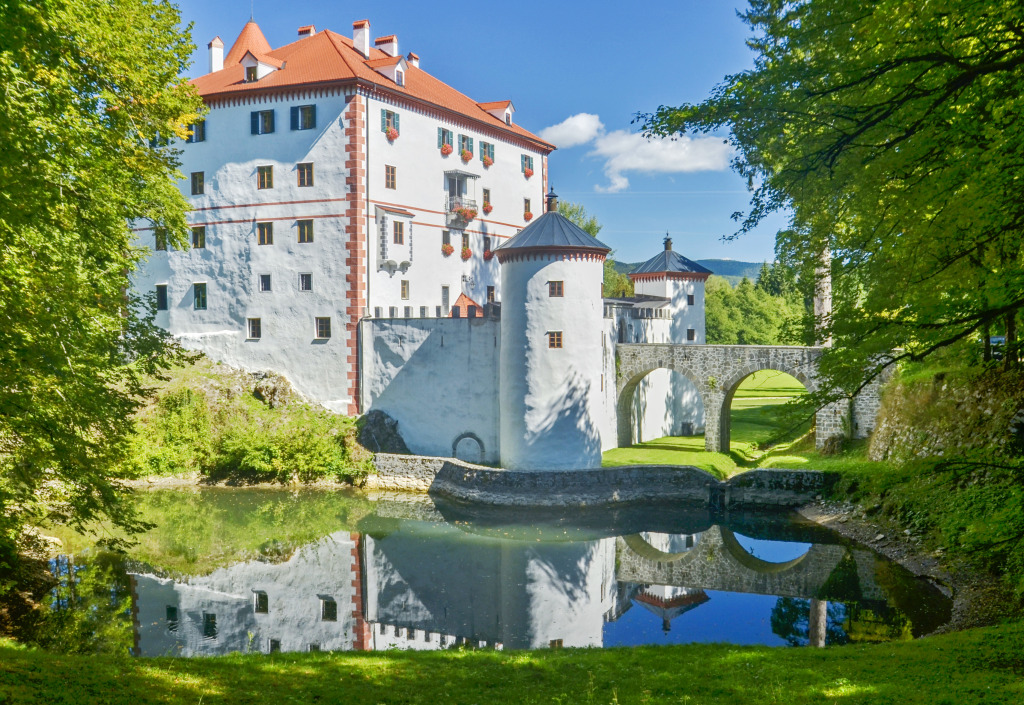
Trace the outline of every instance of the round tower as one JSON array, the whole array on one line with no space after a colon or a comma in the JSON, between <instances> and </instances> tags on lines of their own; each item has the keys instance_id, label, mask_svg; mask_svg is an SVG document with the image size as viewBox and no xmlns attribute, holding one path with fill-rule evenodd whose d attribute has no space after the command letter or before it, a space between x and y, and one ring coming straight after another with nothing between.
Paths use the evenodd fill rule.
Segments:
<instances>
[{"instance_id":1,"label":"round tower","mask_svg":"<svg viewBox=\"0 0 1024 705\"><path fill-rule=\"evenodd\" d=\"M579 469L601 466L601 439L600 435L603 309L602 290L604 262L610 249L557 212L557 196L549 192L547 212L495 251L501 267L501 328L499 406L500 424L500 455L502 467L513 469Z\"/></svg>"}]
</instances>

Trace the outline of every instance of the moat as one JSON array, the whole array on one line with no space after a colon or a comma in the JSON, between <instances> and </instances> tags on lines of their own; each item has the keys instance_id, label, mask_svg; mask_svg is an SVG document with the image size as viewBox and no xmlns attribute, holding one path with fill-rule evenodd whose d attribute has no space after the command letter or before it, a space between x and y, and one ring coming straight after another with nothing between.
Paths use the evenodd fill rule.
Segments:
<instances>
[{"instance_id":1,"label":"moat","mask_svg":"<svg viewBox=\"0 0 1024 705\"><path fill-rule=\"evenodd\" d=\"M196 490L162 490L139 493L143 513L157 524L126 557L87 547L51 561L62 584L50 595L51 625L74 625L75 634L53 640L64 648L127 652L141 656L188 656L246 652L408 649L592 647L701 642L779 645L817 645L909 639L929 633L949 619L950 603L936 588L879 555L814 524L785 513L713 513L704 508L650 504L575 511L488 509L399 494L372 497L354 492L211 488Z\"/></svg>"}]
</instances>

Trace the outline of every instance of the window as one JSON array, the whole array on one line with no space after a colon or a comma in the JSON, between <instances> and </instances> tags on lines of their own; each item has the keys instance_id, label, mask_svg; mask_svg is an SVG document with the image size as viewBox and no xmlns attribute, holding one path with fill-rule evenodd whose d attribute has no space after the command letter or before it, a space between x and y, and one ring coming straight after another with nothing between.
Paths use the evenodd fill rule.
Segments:
<instances>
[{"instance_id":1,"label":"window","mask_svg":"<svg viewBox=\"0 0 1024 705\"><path fill-rule=\"evenodd\" d=\"M444 315L448 315L450 308L450 295L448 286L442 286L441 290L442 306L442 310Z\"/></svg>"},{"instance_id":2,"label":"window","mask_svg":"<svg viewBox=\"0 0 1024 705\"><path fill-rule=\"evenodd\" d=\"M168 285L164 284L160 284L155 286L156 294L156 306L158 311L164 310L168 310Z\"/></svg>"},{"instance_id":3,"label":"window","mask_svg":"<svg viewBox=\"0 0 1024 705\"><path fill-rule=\"evenodd\" d=\"M554 649L563 648L563 639L553 639L549 641L549 648Z\"/></svg>"},{"instance_id":4,"label":"window","mask_svg":"<svg viewBox=\"0 0 1024 705\"><path fill-rule=\"evenodd\" d=\"M438 130L438 149L441 149L444 145L453 146L453 132L447 129L439 127Z\"/></svg>"},{"instance_id":5,"label":"window","mask_svg":"<svg viewBox=\"0 0 1024 705\"><path fill-rule=\"evenodd\" d=\"M491 192L489 188L484 188L482 191L483 196L482 197L483 202L485 205L491 203Z\"/></svg>"},{"instance_id":6,"label":"window","mask_svg":"<svg viewBox=\"0 0 1024 705\"><path fill-rule=\"evenodd\" d=\"M486 299L487 303L494 303L496 299L495 298L495 286L487 286Z\"/></svg>"},{"instance_id":7,"label":"window","mask_svg":"<svg viewBox=\"0 0 1024 705\"><path fill-rule=\"evenodd\" d=\"M404 223L400 221L393 221L393 243L400 245L404 244Z\"/></svg>"},{"instance_id":8,"label":"window","mask_svg":"<svg viewBox=\"0 0 1024 705\"><path fill-rule=\"evenodd\" d=\"M385 187L388 189L396 189L396 166L385 165Z\"/></svg>"},{"instance_id":9,"label":"window","mask_svg":"<svg viewBox=\"0 0 1024 705\"><path fill-rule=\"evenodd\" d=\"M521 170L524 174L528 170L533 172L534 168L534 161L532 156L527 155L523 154L525 155L521 155Z\"/></svg>"},{"instance_id":10,"label":"window","mask_svg":"<svg viewBox=\"0 0 1024 705\"><path fill-rule=\"evenodd\" d=\"M688 329L687 330L687 340L690 341L695 341L696 337L695 335L696 333L695 329L690 328Z\"/></svg>"},{"instance_id":11,"label":"window","mask_svg":"<svg viewBox=\"0 0 1024 705\"><path fill-rule=\"evenodd\" d=\"M407 318L412 318L413 316L413 310L411 306L405 306L404 309L404 317Z\"/></svg>"},{"instance_id":12,"label":"window","mask_svg":"<svg viewBox=\"0 0 1024 705\"><path fill-rule=\"evenodd\" d=\"M275 128L274 110L267 110L263 111L255 111L251 112L251 134L255 135L273 133Z\"/></svg>"},{"instance_id":13,"label":"window","mask_svg":"<svg viewBox=\"0 0 1024 705\"><path fill-rule=\"evenodd\" d=\"M442 230L442 245L450 245L450 231L446 230Z\"/></svg>"},{"instance_id":14,"label":"window","mask_svg":"<svg viewBox=\"0 0 1024 705\"><path fill-rule=\"evenodd\" d=\"M264 222L262 223L257 223L258 239L258 245L273 245L273 224L269 222Z\"/></svg>"},{"instance_id":15,"label":"window","mask_svg":"<svg viewBox=\"0 0 1024 705\"><path fill-rule=\"evenodd\" d=\"M407 300L410 298L409 293L409 280L401 280L401 300Z\"/></svg>"},{"instance_id":16,"label":"window","mask_svg":"<svg viewBox=\"0 0 1024 705\"><path fill-rule=\"evenodd\" d=\"M216 614L203 613L203 639L217 639L217 633Z\"/></svg>"},{"instance_id":17,"label":"window","mask_svg":"<svg viewBox=\"0 0 1024 705\"><path fill-rule=\"evenodd\" d=\"M157 251L167 251L167 232L165 228L158 227L154 229L154 239L155 241L154 246Z\"/></svg>"},{"instance_id":18,"label":"window","mask_svg":"<svg viewBox=\"0 0 1024 705\"><path fill-rule=\"evenodd\" d=\"M206 137L205 128L205 121L202 120L190 125L190 134L187 140L188 143L196 143L205 141Z\"/></svg>"},{"instance_id":19,"label":"window","mask_svg":"<svg viewBox=\"0 0 1024 705\"><path fill-rule=\"evenodd\" d=\"M299 276L298 285L299 291L312 291L312 273L301 273L297 276Z\"/></svg>"},{"instance_id":20,"label":"window","mask_svg":"<svg viewBox=\"0 0 1024 705\"><path fill-rule=\"evenodd\" d=\"M459 140L458 145L460 154L464 151L468 151L471 155L474 151L473 138L465 135L459 134Z\"/></svg>"},{"instance_id":21,"label":"window","mask_svg":"<svg viewBox=\"0 0 1024 705\"><path fill-rule=\"evenodd\" d=\"M491 250L491 238L488 236L484 236L483 241L483 250L486 252Z\"/></svg>"},{"instance_id":22,"label":"window","mask_svg":"<svg viewBox=\"0 0 1024 705\"><path fill-rule=\"evenodd\" d=\"M382 318L383 316L381 307L375 307L374 310L374 318Z\"/></svg>"},{"instance_id":23,"label":"window","mask_svg":"<svg viewBox=\"0 0 1024 705\"><path fill-rule=\"evenodd\" d=\"M269 653L281 653L281 641L278 639L269 639Z\"/></svg>"},{"instance_id":24,"label":"window","mask_svg":"<svg viewBox=\"0 0 1024 705\"><path fill-rule=\"evenodd\" d=\"M166 619L168 632L177 632L179 620L178 613L178 609L176 606L168 605L166 607Z\"/></svg>"},{"instance_id":25,"label":"window","mask_svg":"<svg viewBox=\"0 0 1024 705\"><path fill-rule=\"evenodd\" d=\"M313 243L313 219L297 220L298 232L298 243Z\"/></svg>"},{"instance_id":26,"label":"window","mask_svg":"<svg viewBox=\"0 0 1024 705\"><path fill-rule=\"evenodd\" d=\"M247 321L247 335L248 339L257 340L261 338L261 318L249 318ZM263 612L266 612L265 603L266 597L266 593L257 593L257 607L256 612L260 612L259 605L259 595L262 594L264 602L264 607Z\"/></svg>"},{"instance_id":27,"label":"window","mask_svg":"<svg viewBox=\"0 0 1024 705\"><path fill-rule=\"evenodd\" d=\"M191 173L191 195L202 195L204 192L204 172L200 171Z\"/></svg>"},{"instance_id":28,"label":"window","mask_svg":"<svg viewBox=\"0 0 1024 705\"><path fill-rule=\"evenodd\" d=\"M481 161L490 160L492 163L494 160L494 147L493 143L482 142L480 144L480 155Z\"/></svg>"},{"instance_id":29,"label":"window","mask_svg":"<svg viewBox=\"0 0 1024 705\"><path fill-rule=\"evenodd\" d=\"M531 202L529 198L524 198L524 214L527 213L532 213L531 206Z\"/></svg>"},{"instance_id":30,"label":"window","mask_svg":"<svg viewBox=\"0 0 1024 705\"><path fill-rule=\"evenodd\" d=\"M399 115L393 111L382 109L381 112L381 131L385 133L390 129L394 129L396 132L400 132L399 119Z\"/></svg>"},{"instance_id":31,"label":"window","mask_svg":"<svg viewBox=\"0 0 1024 705\"><path fill-rule=\"evenodd\" d=\"M259 274L259 291L264 292L268 292L272 290L271 282L272 282L270 274Z\"/></svg>"},{"instance_id":32,"label":"window","mask_svg":"<svg viewBox=\"0 0 1024 705\"><path fill-rule=\"evenodd\" d=\"M328 317L315 317L316 339L329 339L331 336L331 319Z\"/></svg>"},{"instance_id":33,"label":"window","mask_svg":"<svg viewBox=\"0 0 1024 705\"><path fill-rule=\"evenodd\" d=\"M196 283L193 285L194 295L194 310L205 310L207 307L207 285L204 283Z\"/></svg>"},{"instance_id":34,"label":"window","mask_svg":"<svg viewBox=\"0 0 1024 705\"><path fill-rule=\"evenodd\" d=\"M313 163L299 163L297 165L298 187L312 187L314 184L314 180Z\"/></svg>"},{"instance_id":35,"label":"window","mask_svg":"<svg viewBox=\"0 0 1024 705\"><path fill-rule=\"evenodd\" d=\"M338 610L337 603L333 598L323 597L321 600L321 621L337 621Z\"/></svg>"},{"instance_id":36,"label":"window","mask_svg":"<svg viewBox=\"0 0 1024 705\"><path fill-rule=\"evenodd\" d=\"M197 226L192 228L192 247L195 249L201 249L205 248L205 244L206 226Z\"/></svg>"},{"instance_id":37,"label":"window","mask_svg":"<svg viewBox=\"0 0 1024 705\"><path fill-rule=\"evenodd\" d=\"M245 82L254 82L258 80L257 67L255 66L251 66L245 68Z\"/></svg>"},{"instance_id":38,"label":"window","mask_svg":"<svg viewBox=\"0 0 1024 705\"><path fill-rule=\"evenodd\" d=\"M257 181L258 189L268 189L273 188L273 166L257 166Z\"/></svg>"},{"instance_id":39,"label":"window","mask_svg":"<svg viewBox=\"0 0 1024 705\"><path fill-rule=\"evenodd\" d=\"M253 591L254 602L254 613L267 614L269 611L269 603L267 593L264 591ZM250 321L257 321L257 326L259 319L249 319ZM254 336L249 337L259 337L258 335Z\"/></svg>"},{"instance_id":40,"label":"window","mask_svg":"<svg viewBox=\"0 0 1024 705\"><path fill-rule=\"evenodd\" d=\"M303 105L301 106L295 106L291 107L290 116L291 130L307 130L316 128L316 105Z\"/></svg>"},{"instance_id":41,"label":"window","mask_svg":"<svg viewBox=\"0 0 1024 705\"><path fill-rule=\"evenodd\" d=\"M313 652L319 652L321 651L321 647L319 643L310 643L308 647L308 651L312 653Z\"/></svg>"},{"instance_id":42,"label":"window","mask_svg":"<svg viewBox=\"0 0 1024 705\"><path fill-rule=\"evenodd\" d=\"M547 332L548 340L548 347L554 349L560 349L563 347L562 340L562 332L560 331Z\"/></svg>"},{"instance_id":43,"label":"window","mask_svg":"<svg viewBox=\"0 0 1024 705\"><path fill-rule=\"evenodd\" d=\"M462 248L464 249L468 249L469 247L469 234L463 232L462 237Z\"/></svg>"},{"instance_id":44,"label":"window","mask_svg":"<svg viewBox=\"0 0 1024 705\"><path fill-rule=\"evenodd\" d=\"M695 305L695 295L693 294L688 294L687 297L687 306L691 306Z\"/></svg>"},{"instance_id":45,"label":"window","mask_svg":"<svg viewBox=\"0 0 1024 705\"><path fill-rule=\"evenodd\" d=\"M421 306L420 309L420 318L426 318L428 310L427 306Z\"/></svg>"},{"instance_id":46,"label":"window","mask_svg":"<svg viewBox=\"0 0 1024 705\"><path fill-rule=\"evenodd\" d=\"M549 297L562 297L564 294L564 285L563 281L548 281L549 291Z\"/></svg>"},{"instance_id":47,"label":"window","mask_svg":"<svg viewBox=\"0 0 1024 705\"><path fill-rule=\"evenodd\" d=\"M396 84L399 86L404 86L404 72L400 71L401 70L396 70Z\"/></svg>"}]
</instances>

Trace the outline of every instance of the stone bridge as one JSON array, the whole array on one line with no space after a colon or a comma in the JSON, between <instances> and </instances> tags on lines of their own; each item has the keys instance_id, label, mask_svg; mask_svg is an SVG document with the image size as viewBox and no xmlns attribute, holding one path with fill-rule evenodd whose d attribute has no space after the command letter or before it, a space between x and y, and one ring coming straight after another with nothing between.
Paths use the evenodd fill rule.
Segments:
<instances>
[{"instance_id":1,"label":"stone bridge","mask_svg":"<svg viewBox=\"0 0 1024 705\"><path fill-rule=\"evenodd\" d=\"M764 561L747 552L728 528L714 526L700 534L695 546L683 552L668 553L653 547L640 533L618 538L616 556L618 581L801 598L817 598L834 570L848 553L853 559L862 596L866 599L885 599L885 595L875 578L875 557L869 551L847 548L841 545L813 544L806 553L790 561L775 563Z\"/></svg>"},{"instance_id":2,"label":"stone bridge","mask_svg":"<svg viewBox=\"0 0 1024 705\"><path fill-rule=\"evenodd\" d=\"M632 401L636 388L644 377L652 371L663 368L679 372L694 385L701 397L705 412L705 444L708 451L730 452L730 410L733 397L741 381L752 373L762 370L774 370L792 375L811 392L818 390L817 368L823 347L668 344L617 344L617 406L618 446L627 447L633 444ZM820 409L816 414L816 445L820 448L828 438L850 432L857 438L865 438L872 428L879 403L880 379L863 390L852 402L840 401Z\"/></svg>"}]
</instances>

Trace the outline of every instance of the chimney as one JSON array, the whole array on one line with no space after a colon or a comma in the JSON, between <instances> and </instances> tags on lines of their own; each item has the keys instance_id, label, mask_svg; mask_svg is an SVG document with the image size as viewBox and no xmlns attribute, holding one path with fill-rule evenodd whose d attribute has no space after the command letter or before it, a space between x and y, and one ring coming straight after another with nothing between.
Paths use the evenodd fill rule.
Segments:
<instances>
[{"instance_id":1,"label":"chimney","mask_svg":"<svg viewBox=\"0 0 1024 705\"><path fill-rule=\"evenodd\" d=\"M370 24L368 20L362 20L353 23L353 45L356 50L362 54L365 58L369 58L370 54Z\"/></svg>"},{"instance_id":2,"label":"chimney","mask_svg":"<svg viewBox=\"0 0 1024 705\"><path fill-rule=\"evenodd\" d=\"M414 67L419 68L419 56L411 51L407 56L407 60L410 65Z\"/></svg>"},{"instance_id":3,"label":"chimney","mask_svg":"<svg viewBox=\"0 0 1024 705\"><path fill-rule=\"evenodd\" d=\"M664 241L664 247L665 251L672 251L672 241L667 232Z\"/></svg>"},{"instance_id":4,"label":"chimney","mask_svg":"<svg viewBox=\"0 0 1024 705\"><path fill-rule=\"evenodd\" d=\"M224 43L218 35L208 44L209 52L209 57L210 73L216 72L222 70L224 62Z\"/></svg>"},{"instance_id":5,"label":"chimney","mask_svg":"<svg viewBox=\"0 0 1024 705\"><path fill-rule=\"evenodd\" d=\"M546 207L547 212L556 212L558 208L558 198L553 190L553 186L551 186L548 193L546 197L547 206Z\"/></svg>"},{"instance_id":6,"label":"chimney","mask_svg":"<svg viewBox=\"0 0 1024 705\"><path fill-rule=\"evenodd\" d=\"M301 38L312 36L316 33L315 26L313 25L309 25L307 26L303 26L298 28L298 36Z\"/></svg>"},{"instance_id":7,"label":"chimney","mask_svg":"<svg viewBox=\"0 0 1024 705\"><path fill-rule=\"evenodd\" d=\"M378 38L375 42L376 47L388 55L394 57L399 55L398 48L398 41L396 35L390 35Z\"/></svg>"}]
</instances>

